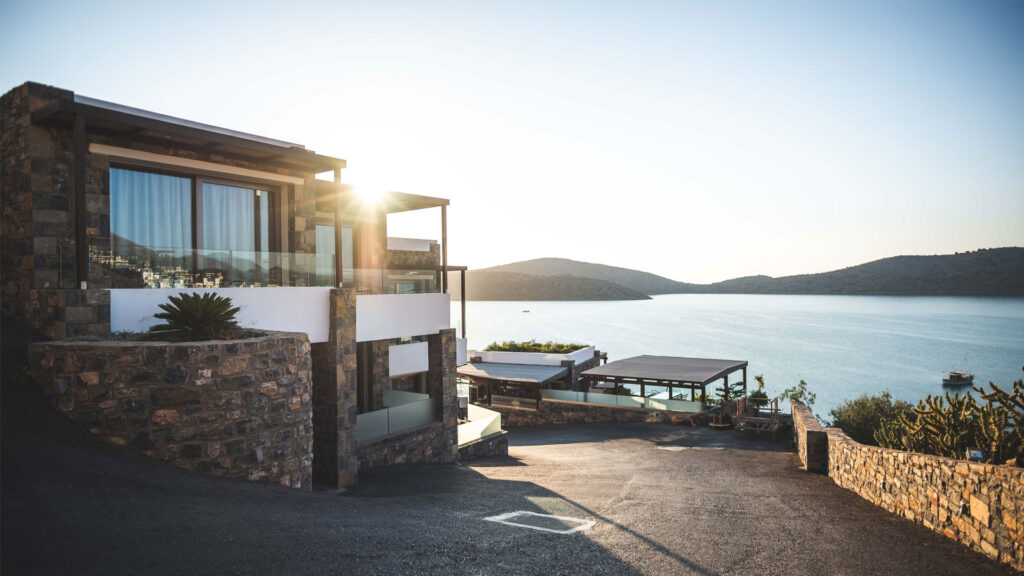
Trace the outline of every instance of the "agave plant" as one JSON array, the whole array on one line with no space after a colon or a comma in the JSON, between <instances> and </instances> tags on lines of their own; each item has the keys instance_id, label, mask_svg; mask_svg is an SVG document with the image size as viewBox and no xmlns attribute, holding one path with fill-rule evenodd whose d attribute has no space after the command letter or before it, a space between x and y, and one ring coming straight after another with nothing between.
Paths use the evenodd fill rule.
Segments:
<instances>
[{"instance_id":1,"label":"agave plant","mask_svg":"<svg viewBox=\"0 0 1024 576\"><path fill-rule=\"evenodd\" d=\"M170 303L159 304L160 309L164 311L153 316L166 322L150 328L151 332L160 332L179 340L196 341L218 339L227 336L238 328L235 317L240 308L232 306L232 299L211 293L201 294L196 293L188 294L183 293L176 296L169 296Z\"/></svg>"}]
</instances>

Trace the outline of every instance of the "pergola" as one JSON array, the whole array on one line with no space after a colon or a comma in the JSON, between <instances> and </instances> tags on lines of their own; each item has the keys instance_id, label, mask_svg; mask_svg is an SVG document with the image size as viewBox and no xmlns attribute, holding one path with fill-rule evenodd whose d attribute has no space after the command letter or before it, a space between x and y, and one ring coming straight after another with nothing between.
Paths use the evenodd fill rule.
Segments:
<instances>
[{"instance_id":1,"label":"pergola","mask_svg":"<svg viewBox=\"0 0 1024 576\"><path fill-rule=\"evenodd\" d=\"M744 391L746 391L746 381L747 361L642 355L612 362L587 370L581 374L582 383L588 387L598 382L639 385L641 396L646 396L645 387L649 385L667 387L671 399L675 388L689 389L693 395L699 390L701 394L701 399L705 398L706 385L722 378L726 385L730 374L741 371Z\"/></svg>"},{"instance_id":2,"label":"pergola","mask_svg":"<svg viewBox=\"0 0 1024 576\"><path fill-rule=\"evenodd\" d=\"M541 398L541 390L553 383L563 380L568 374L568 368L560 366L490 363L469 363L457 368L458 377L465 378L483 390L488 405L492 404L493 388L497 386L523 389L533 392L529 397L539 402Z\"/></svg>"}]
</instances>

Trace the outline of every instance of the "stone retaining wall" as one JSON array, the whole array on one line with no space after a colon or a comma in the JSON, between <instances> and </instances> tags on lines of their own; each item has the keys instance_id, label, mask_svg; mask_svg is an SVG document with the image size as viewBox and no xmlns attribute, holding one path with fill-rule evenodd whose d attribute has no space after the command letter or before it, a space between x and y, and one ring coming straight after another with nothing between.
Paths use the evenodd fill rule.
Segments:
<instances>
[{"instance_id":1,"label":"stone retaining wall","mask_svg":"<svg viewBox=\"0 0 1024 576\"><path fill-rule=\"evenodd\" d=\"M400 464L445 463L453 462L453 452L447 431L442 422L438 422L420 428L370 441L360 443L358 449L359 469Z\"/></svg>"},{"instance_id":2,"label":"stone retaining wall","mask_svg":"<svg viewBox=\"0 0 1024 576\"><path fill-rule=\"evenodd\" d=\"M827 458L828 438L825 430L805 405L799 402L792 402L792 407L794 438L798 449L799 458L805 469L809 471L823 473L827 473Z\"/></svg>"},{"instance_id":3,"label":"stone retaining wall","mask_svg":"<svg viewBox=\"0 0 1024 576\"><path fill-rule=\"evenodd\" d=\"M71 418L87 425L92 433L109 442L138 448L147 455L186 469L219 476L278 483L295 488L311 489L312 462L311 379L310 345L304 333L270 333L266 336L241 340L178 343L117 341L97 342L50 342L29 345L28 370L34 381L57 408Z\"/></svg>"},{"instance_id":4,"label":"stone retaining wall","mask_svg":"<svg viewBox=\"0 0 1024 576\"><path fill-rule=\"evenodd\" d=\"M611 407L591 404L551 400L542 400L537 410L520 409L497 406L484 406L489 409L501 413L502 428L554 424L610 423L619 422L643 422L684 423L692 414L686 413L623 407Z\"/></svg>"},{"instance_id":5,"label":"stone retaining wall","mask_svg":"<svg viewBox=\"0 0 1024 576\"><path fill-rule=\"evenodd\" d=\"M838 429L827 427L827 473L837 485L852 491L874 504L955 540L970 548L1007 564L1018 570L1024 570L1024 469L1003 465L984 464L862 445L851 439ZM810 414L802 404L794 403L794 423Z\"/></svg>"},{"instance_id":6,"label":"stone retaining wall","mask_svg":"<svg viewBox=\"0 0 1024 576\"><path fill-rule=\"evenodd\" d=\"M459 461L462 462L475 459L508 455L508 434L506 430L501 430L488 436L466 444L459 446Z\"/></svg>"}]
</instances>

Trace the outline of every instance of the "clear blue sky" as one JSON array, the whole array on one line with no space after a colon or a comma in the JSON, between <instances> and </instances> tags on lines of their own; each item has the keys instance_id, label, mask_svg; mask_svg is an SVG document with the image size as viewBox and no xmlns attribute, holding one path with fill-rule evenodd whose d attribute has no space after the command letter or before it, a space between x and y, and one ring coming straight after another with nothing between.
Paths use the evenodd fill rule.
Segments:
<instances>
[{"instance_id":1,"label":"clear blue sky","mask_svg":"<svg viewBox=\"0 0 1024 576\"><path fill-rule=\"evenodd\" d=\"M30 79L67 88L80 94L290 141L350 161L343 178L358 186L449 197L450 261L478 267L543 256L557 256L643 269L681 280L704 282L757 273L776 276L833 269L895 254L929 254L1024 244L1024 2L883 2L617 2L313 3L291 2L29 2L0 0L0 91ZM392 218L392 235L437 236L438 214Z\"/></svg>"}]
</instances>

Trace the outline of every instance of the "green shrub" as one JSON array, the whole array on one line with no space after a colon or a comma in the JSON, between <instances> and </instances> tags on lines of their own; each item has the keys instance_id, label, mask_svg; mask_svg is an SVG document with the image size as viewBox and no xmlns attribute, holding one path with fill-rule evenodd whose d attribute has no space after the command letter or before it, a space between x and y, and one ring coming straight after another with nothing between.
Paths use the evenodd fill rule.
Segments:
<instances>
[{"instance_id":1,"label":"green shrub","mask_svg":"<svg viewBox=\"0 0 1024 576\"><path fill-rule=\"evenodd\" d=\"M763 375L756 375L754 378L758 388L748 393L748 397L751 405L756 408L762 408L768 405L769 401L768 396L764 389L765 384Z\"/></svg>"},{"instance_id":2,"label":"green shrub","mask_svg":"<svg viewBox=\"0 0 1024 576\"><path fill-rule=\"evenodd\" d=\"M899 400L893 401L889 392L884 392L880 395L874 396L865 394L854 400L848 400L838 407L830 411L832 422L831 426L840 428L850 437L861 444L876 445L875 433L881 426L883 420L895 420L899 414L912 414L912 407L909 403Z\"/></svg>"},{"instance_id":3,"label":"green shrub","mask_svg":"<svg viewBox=\"0 0 1024 576\"><path fill-rule=\"evenodd\" d=\"M496 342L492 343L485 348L485 351L526 352L567 354L587 347L589 345L583 344L573 344L555 343L551 341L540 343L535 340L521 342L511 341L506 341L499 344Z\"/></svg>"},{"instance_id":4,"label":"green shrub","mask_svg":"<svg viewBox=\"0 0 1024 576\"><path fill-rule=\"evenodd\" d=\"M232 307L232 299L211 293L201 294L183 294L169 296L170 304L164 303L159 306L164 312L153 315L157 318L165 321L165 323L151 327L149 331L163 334L174 340L187 341L197 341L219 339L228 337L239 328L235 317L240 308Z\"/></svg>"},{"instance_id":5,"label":"green shrub","mask_svg":"<svg viewBox=\"0 0 1024 576\"><path fill-rule=\"evenodd\" d=\"M799 384L795 386L787 388L778 396L781 401L786 399L800 401L809 408L813 405L816 399L816 394L810 391L808 385L804 380L800 380Z\"/></svg>"}]
</instances>

